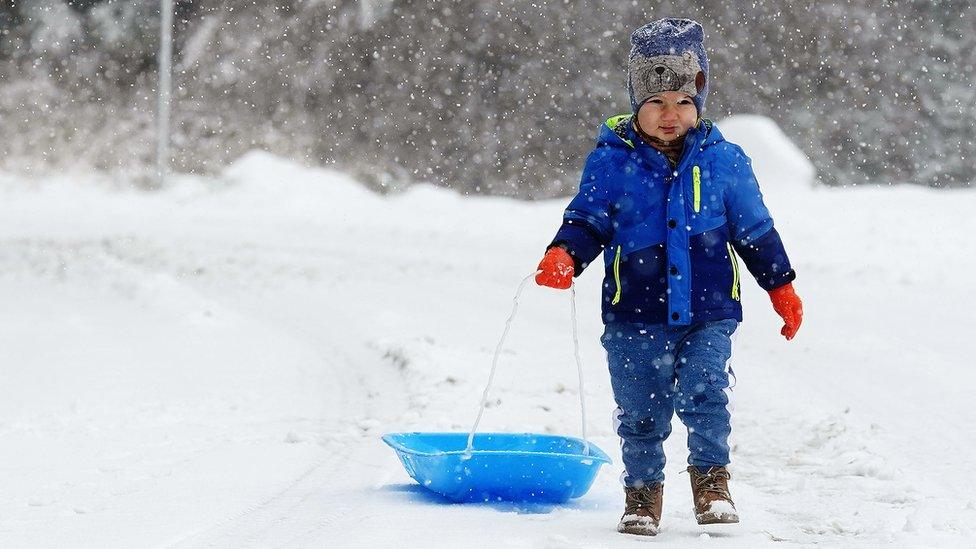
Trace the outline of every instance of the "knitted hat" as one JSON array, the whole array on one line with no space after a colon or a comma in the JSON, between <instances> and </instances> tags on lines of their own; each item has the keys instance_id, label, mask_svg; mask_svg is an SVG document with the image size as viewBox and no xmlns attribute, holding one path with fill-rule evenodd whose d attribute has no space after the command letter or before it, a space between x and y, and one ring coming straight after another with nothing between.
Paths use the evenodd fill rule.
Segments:
<instances>
[{"instance_id":1,"label":"knitted hat","mask_svg":"<svg viewBox=\"0 0 976 549\"><path fill-rule=\"evenodd\" d=\"M708 61L703 42L703 28L699 23L685 19L664 18L647 24L635 30L631 36L632 47L629 58L628 71L628 85L632 106L635 114L643 103L653 95L666 91L679 91L691 96L699 115L703 112L708 89Z\"/></svg>"}]
</instances>

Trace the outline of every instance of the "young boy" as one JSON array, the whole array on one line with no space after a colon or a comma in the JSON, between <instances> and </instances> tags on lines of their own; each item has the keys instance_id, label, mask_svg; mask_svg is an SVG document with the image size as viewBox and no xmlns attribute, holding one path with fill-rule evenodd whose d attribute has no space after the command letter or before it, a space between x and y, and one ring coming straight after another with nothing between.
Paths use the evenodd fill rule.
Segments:
<instances>
[{"instance_id":1,"label":"young boy","mask_svg":"<svg viewBox=\"0 0 976 549\"><path fill-rule=\"evenodd\" d=\"M564 289L603 251L605 272L602 309L605 331L602 341L607 353L624 465L625 510L617 531L655 536L661 516L665 457L662 444L669 434L674 411L688 429L689 467L697 522L703 524L739 522L728 488L730 416L728 395L732 336L741 320L739 255L762 288L769 292L775 311L786 321L780 333L791 340L801 324L802 306L790 283L796 277L761 195L749 159L738 146L725 141L713 122L701 117L709 87L708 62L703 43L703 29L697 22L680 19L661 19L634 31L627 78L633 113L612 117L602 126L596 147L586 160L579 191L565 211L564 220L538 268L537 284Z\"/></svg>"}]
</instances>

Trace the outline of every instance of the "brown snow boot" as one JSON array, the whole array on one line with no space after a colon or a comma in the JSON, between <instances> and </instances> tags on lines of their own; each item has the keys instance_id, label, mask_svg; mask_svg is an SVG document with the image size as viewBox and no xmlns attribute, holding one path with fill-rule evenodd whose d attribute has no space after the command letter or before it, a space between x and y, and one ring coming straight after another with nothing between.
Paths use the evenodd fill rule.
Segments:
<instances>
[{"instance_id":1,"label":"brown snow boot","mask_svg":"<svg viewBox=\"0 0 976 549\"><path fill-rule=\"evenodd\" d=\"M739 523L739 517L729 492L728 480L732 477L726 467L710 467L707 472L700 472L696 466L689 466L687 470L690 474L696 519L699 524L716 524Z\"/></svg>"},{"instance_id":2,"label":"brown snow boot","mask_svg":"<svg viewBox=\"0 0 976 549\"><path fill-rule=\"evenodd\" d=\"M663 483L655 483L637 488L631 487L625 487L625 510L617 527L618 532L631 534L653 536L657 534L662 510Z\"/></svg>"}]
</instances>

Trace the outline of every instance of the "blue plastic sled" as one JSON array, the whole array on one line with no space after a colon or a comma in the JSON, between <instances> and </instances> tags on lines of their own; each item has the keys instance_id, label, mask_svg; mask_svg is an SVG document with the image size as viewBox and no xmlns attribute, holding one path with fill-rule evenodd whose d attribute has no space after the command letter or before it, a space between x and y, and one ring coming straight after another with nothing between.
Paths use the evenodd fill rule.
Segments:
<instances>
[{"instance_id":1,"label":"blue plastic sled","mask_svg":"<svg viewBox=\"0 0 976 549\"><path fill-rule=\"evenodd\" d=\"M479 502L502 501L560 503L584 495L589 489L601 465L611 463L610 458L600 449L590 442L588 455L583 454L584 442L578 438L528 433L477 433L474 438L472 452L466 453L468 433L414 433L387 433L382 440L395 450L408 474L423 486L456 502Z\"/></svg>"}]
</instances>

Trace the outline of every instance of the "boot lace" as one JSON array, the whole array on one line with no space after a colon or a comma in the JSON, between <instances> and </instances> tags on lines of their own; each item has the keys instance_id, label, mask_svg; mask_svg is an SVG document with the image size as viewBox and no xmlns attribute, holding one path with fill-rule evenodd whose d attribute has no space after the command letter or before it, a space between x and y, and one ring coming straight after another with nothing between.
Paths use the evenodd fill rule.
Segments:
<instances>
[{"instance_id":1,"label":"boot lace","mask_svg":"<svg viewBox=\"0 0 976 549\"><path fill-rule=\"evenodd\" d=\"M636 508L642 508L653 509L656 505L658 497L658 493L650 487L644 486L633 490L629 494L630 503Z\"/></svg>"},{"instance_id":2,"label":"boot lace","mask_svg":"<svg viewBox=\"0 0 976 549\"><path fill-rule=\"evenodd\" d=\"M724 470L710 470L705 473L697 473L695 480L696 486L701 490L705 492L711 492L719 495L724 499L730 499L730 494L727 488L723 487L720 481L723 480L727 481L731 478L729 473Z\"/></svg>"}]
</instances>

